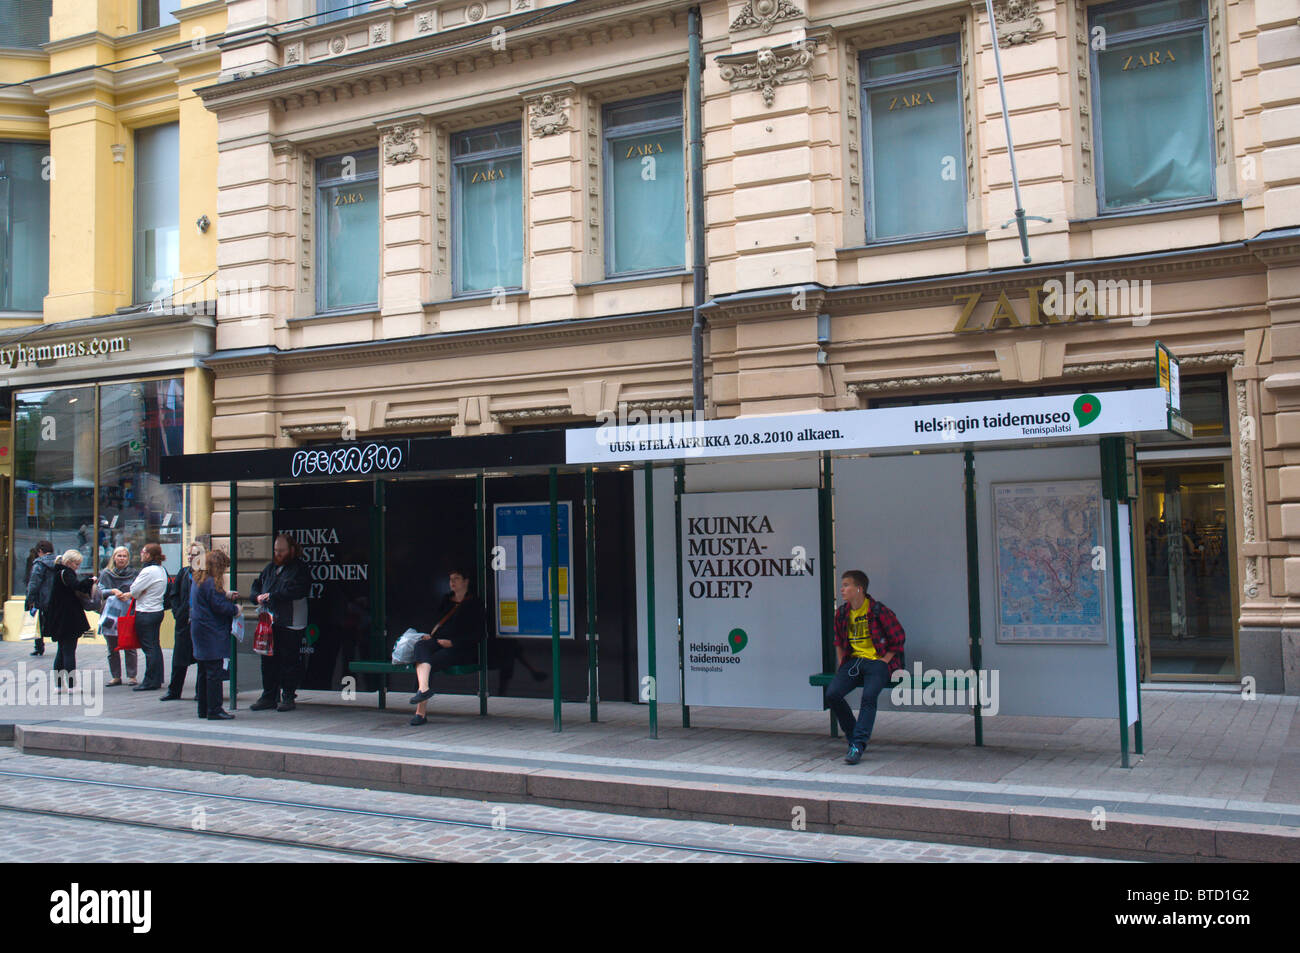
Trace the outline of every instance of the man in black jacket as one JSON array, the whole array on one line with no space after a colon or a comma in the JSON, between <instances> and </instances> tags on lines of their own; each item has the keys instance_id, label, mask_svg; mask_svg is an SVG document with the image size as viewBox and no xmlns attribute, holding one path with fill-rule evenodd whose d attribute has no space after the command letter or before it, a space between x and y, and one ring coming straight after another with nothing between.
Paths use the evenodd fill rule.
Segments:
<instances>
[{"instance_id":1,"label":"man in black jacket","mask_svg":"<svg viewBox=\"0 0 1300 953\"><path fill-rule=\"evenodd\" d=\"M249 709L255 711L274 709L282 712L294 710L296 690L301 680L302 667L300 651L307 620L307 600L311 583L309 567L300 558L296 541L290 535L282 534L275 538L272 562L265 567L250 588L250 596L262 611L269 611L273 617L272 629L273 655L262 657L263 694Z\"/></svg>"},{"instance_id":2,"label":"man in black jacket","mask_svg":"<svg viewBox=\"0 0 1300 953\"><path fill-rule=\"evenodd\" d=\"M180 700L189 666L195 663L190 632L190 599L194 568L201 568L207 551L201 542L195 540L190 546L188 564L180 569L169 585L167 593L167 606L174 616L174 644L172 658L172 673L167 692L161 697L160 701Z\"/></svg>"}]
</instances>

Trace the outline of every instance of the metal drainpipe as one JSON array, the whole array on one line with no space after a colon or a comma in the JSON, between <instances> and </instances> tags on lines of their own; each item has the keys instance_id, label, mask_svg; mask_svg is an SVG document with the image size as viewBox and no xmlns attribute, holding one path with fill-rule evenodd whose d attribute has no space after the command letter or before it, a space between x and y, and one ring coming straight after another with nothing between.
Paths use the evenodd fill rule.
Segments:
<instances>
[{"instance_id":1,"label":"metal drainpipe","mask_svg":"<svg viewBox=\"0 0 1300 953\"><path fill-rule=\"evenodd\" d=\"M688 95L688 114L690 129L690 165L693 268L692 381L693 389L693 410L696 421L704 418L703 319L701 308L705 300L706 261L705 240L703 162L702 123L702 63L700 10L693 6L688 12L689 54Z\"/></svg>"}]
</instances>

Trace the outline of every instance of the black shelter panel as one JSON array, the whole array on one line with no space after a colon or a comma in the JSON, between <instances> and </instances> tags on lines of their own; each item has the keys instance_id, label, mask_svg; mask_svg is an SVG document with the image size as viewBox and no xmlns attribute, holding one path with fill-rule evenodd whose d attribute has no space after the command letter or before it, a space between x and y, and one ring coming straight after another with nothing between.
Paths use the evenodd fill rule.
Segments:
<instances>
[{"instance_id":1,"label":"black shelter panel","mask_svg":"<svg viewBox=\"0 0 1300 953\"><path fill-rule=\"evenodd\" d=\"M350 661L364 659L371 625L370 610L370 515L368 506L331 506L287 508L282 505L273 515L274 532L291 534L299 543L312 579L308 600L308 626L302 643L303 689L340 690Z\"/></svg>"}]
</instances>

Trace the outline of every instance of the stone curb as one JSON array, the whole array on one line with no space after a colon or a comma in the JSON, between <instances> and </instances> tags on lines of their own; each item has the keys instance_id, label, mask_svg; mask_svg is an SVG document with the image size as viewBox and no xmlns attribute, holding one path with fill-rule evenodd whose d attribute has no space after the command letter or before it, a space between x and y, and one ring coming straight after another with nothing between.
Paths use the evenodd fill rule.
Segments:
<instances>
[{"instance_id":1,"label":"stone curb","mask_svg":"<svg viewBox=\"0 0 1300 953\"><path fill-rule=\"evenodd\" d=\"M131 735L69 727L15 725L12 730L15 746L24 753L286 778L329 784L498 801L524 801L577 809L782 828L799 824L809 831L1151 861L1231 861L1300 862L1300 830L1273 826L1109 813L1101 830L1091 814L1052 809L833 793L822 791L675 780L608 777L565 768L521 768L429 760L412 763L383 755L335 753L296 747Z\"/></svg>"}]
</instances>

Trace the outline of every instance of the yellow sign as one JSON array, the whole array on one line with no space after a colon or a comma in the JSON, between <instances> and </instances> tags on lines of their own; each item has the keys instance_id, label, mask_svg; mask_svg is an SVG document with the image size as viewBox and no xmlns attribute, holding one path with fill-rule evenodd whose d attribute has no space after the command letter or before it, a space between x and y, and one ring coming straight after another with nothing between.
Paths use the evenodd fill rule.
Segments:
<instances>
[{"instance_id":1,"label":"yellow sign","mask_svg":"<svg viewBox=\"0 0 1300 953\"><path fill-rule=\"evenodd\" d=\"M1169 353L1162 348L1157 350L1158 370L1158 383L1161 388L1166 390L1167 394L1171 390L1169 360Z\"/></svg>"},{"instance_id":2,"label":"yellow sign","mask_svg":"<svg viewBox=\"0 0 1300 953\"><path fill-rule=\"evenodd\" d=\"M518 603L515 601L503 601L499 602L500 610L500 627L507 627L518 626Z\"/></svg>"},{"instance_id":3,"label":"yellow sign","mask_svg":"<svg viewBox=\"0 0 1300 953\"><path fill-rule=\"evenodd\" d=\"M568 569L565 567L559 567L558 571L559 575L558 589L561 596L568 596Z\"/></svg>"}]
</instances>

